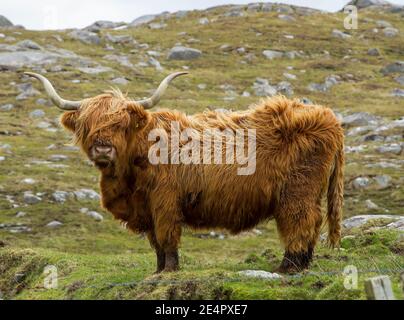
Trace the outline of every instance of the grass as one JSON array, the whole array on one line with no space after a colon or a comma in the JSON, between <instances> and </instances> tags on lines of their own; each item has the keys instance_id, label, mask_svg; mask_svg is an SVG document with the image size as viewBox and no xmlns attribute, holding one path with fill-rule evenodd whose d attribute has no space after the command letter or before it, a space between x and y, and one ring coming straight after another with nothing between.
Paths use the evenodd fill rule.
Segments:
<instances>
[{"instance_id":1,"label":"grass","mask_svg":"<svg viewBox=\"0 0 404 320\"><path fill-rule=\"evenodd\" d=\"M35 103L38 96L19 102L14 99L18 93L13 84L22 82L21 73L25 68L14 72L0 72L0 104L13 103L16 107L8 112L0 111L0 156L7 158L0 162L0 223L28 225L33 231L26 233L12 233L0 227L0 293L7 299L326 299L365 299L363 285L367 277L387 273L391 277L396 298L403 298L399 280L404 264L402 234L380 230L359 229L345 234L349 236L342 241L342 251L333 251L319 244L312 267L308 272L275 280L252 279L240 276L237 271L248 269L272 271L281 263L282 251L273 221L257 227L263 234L246 233L235 237L227 235L223 240L197 238L198 231L185 230L181 250L181 272L154 276L155 258L144 236L129 233L94 201L80 202L70 198L63 204L54 202L51 195L55 190L72 191L82 188L98 189L98 173L79 151L68 147L72 137L60 129L57 123L60 112L54 107L40 106ZM121 89L134 98L146 96L167 73L189 67L191 75L175 80L161 103L161 107L177 108L188 113L200 112L209 106L241 110L260 99L253 95L252 85L257 77L268 78L273 85L284 80L283 72L294 73L298 80L290 80L294 89L294 97L306 97L317 103L326 105L341 113L365 111L380 116L389 121L402 116L403 100L389 96L391 91L401 86L393 80L395 75L383 76L379 71L384 65L403 59L404 35L404 22L401 15L370 11L360 11L359 29L349 31L353 38L342 40L329 37L333 29L343 30L343 14L316 14L308 16L296 16L297 22L288 23L277 18L277 13L249 13L243 17L223 17L223 7L209 12L192 11L184 18L166 20L167 28L152 31L147 26L119 31L104 31L100 34L130 34L139 43L149 43L149 49L140 49L133 45L115 45L115 52L106 51L103 46L86 45L71 39L66 32L18 30L1 30L5 34L15 37L16 41L31 39L43 46L51 45L73 51L98 63L111 67L113 71L96 75L84 74L69 65L63 65L64 72L47 72L63 97L77 99L98 94L112 86L110 80L119 76L127 77L131 83ZM345 216L372 213L404 214L403 169L366 167L381 161L399 162L403 156L377 153L373 150L380 142L366 142L367 147L364 153L347 153ZM151 67L132 70L102 58L107 54L126 54L134 65L147 57L146 50L157 50L163 54L158 58L165 70L161 74ZM373 187L366 190L353 190L351 182L356 176L388 174L392 177L392 185L383 191ZM178 42L202 50L202 58L192 61L167 61L167 51ZM307 87L311 82L322 83L329 74L339 75L344 80L325 93L308 91ZM304 50L305 58L268 60L261 53L266 49L292 51ZM394 40L372 31L376 20L387 20L401 32ZM345 290L343 270L348 264L358 267L358 289ZM44 268L48 265L56 265L58 273L58 289L44 289ZM24 191L41 192L42 202L32 205L23 204ZM104 214L104 222L95 222L79 210L84 207ZM224 91L220 85L231 84L240 96L232 101L226 101ZM46 120L59 130L52 132L37 128L39 122ZM44 119L31 119L28 114L36 109L42 109L47 113ZM241 46L256 56L250 61L234 50ZM346 144L350 146L364 144L358 136L347 136ZM44 226L53 219L64 223L59 229L49 229ZM367 56L366 51L373 47L379 48L383 54L378 57ZM372 199L381 209L369 210L365 204L365 199ZM50 160L53 154L67 155L68 159L57 162ZM207 25L199 25L198 19L206 16L212 21ZM32 186L21 181L29 177L37 181ZM61 44L52 36L57 33L64 40ZM402 131L394 129L388 135L402 135ZM251 97L241 97L244 90L251 92ZM205 91L197 88L202 82L207 85ZM27 214L21 218L14 216L21 211ZM224 44L229 44L230 50L219 49ZM80 84L71 83L72 79L80 79ZM193 43L187 42L193 38L200 41ZM284 38L291 33L295 39Z\"/></svg>"}]
</instances>

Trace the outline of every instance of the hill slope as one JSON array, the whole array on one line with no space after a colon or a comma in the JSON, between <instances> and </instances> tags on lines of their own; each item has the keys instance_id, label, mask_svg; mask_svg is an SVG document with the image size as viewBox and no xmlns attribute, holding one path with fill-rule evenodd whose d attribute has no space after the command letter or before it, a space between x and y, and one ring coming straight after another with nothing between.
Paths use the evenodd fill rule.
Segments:
<instances>
[{"instance_id":1,"label":"hill slope","mask_svg":"<svg viewBox=\"0 0 404 320\"><path fill-rule=\"evenodd\" d=\"M387 273L392 277L395 293L400 298L399 276L404 264L402 231L373 228L378 225L386 226L391 219L344 231L343 251L331 251L320 244L310 273L273 280L264 280L241 276L238 272L247 269L273 271L280 261L282 252L273 223L262 225L252 232L233 237L226 233L194 232L186 230L182 241L181 260L183 268L179 273L154 276L154 255L143 237L130 234L98 206L98 173L77 149L67 145L72 138L58 126L59 111L49 103L38 84L21 75L24 70L35 70L47 74L65 98L76 99L96 95L112 86L117 86L134 98L147 96L167 73L184 69L192 74L175 81L159 106L179 109L191 114L209 108L244 109L264 96L275 92L329 106L342 117L346 130L347 153L345 215L376 214L404 215L403 132L404 49L404 19L401 11L364 9L360 11L359 29L343 30L344 13L327 13L282 5L226 6L199 11L164 14L138 26L125 28L97 23L86 30L44 31L38 32L7 27L0 30L0 151L0 291L5 298L47 298L78 299L162 298L355 299L364 298L363 281L370 275ZM360 271L358 290L344 290L342 270L348 265L355 265ZM169 60L171 49L176 46L190 47L202 51L194 60ZM44 289L43 267L54 264L58 269L59 289Z\"/></svg>"}]
</instances>

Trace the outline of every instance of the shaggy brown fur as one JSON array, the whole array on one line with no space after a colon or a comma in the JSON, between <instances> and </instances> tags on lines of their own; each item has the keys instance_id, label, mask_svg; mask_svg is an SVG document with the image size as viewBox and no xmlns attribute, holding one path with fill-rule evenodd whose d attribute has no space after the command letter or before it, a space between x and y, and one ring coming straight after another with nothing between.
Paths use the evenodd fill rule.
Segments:
<instances>
[{"instance_id":1,"label":"shaggy brown fur","mask_svg":"<svg viewBox=\"0 0 404 320\"><path fill-rule=\"evenodd\" d=\"M338 246L340 238L341 209L343 198L343 168L344 164L343 143L343 129L331 110L322 106L304 105L297 101L279 97L265 100L246 111L225 114L209 111L191 116L177 111L163 110L150 112L116 92L102 95L86 100L78 111L64 113L61 119L62 124L74 133L78 143L87 154L95 141L105 141L116 147L118 159L113 166L101 170L102 205L135 232L146 232L149 240L157 255L157 271L170 271L178 269L178 248L183 224L195 228L223 228L235 233L252 228L262 221L274 218L285 247L285 255L280 268L281 272L299 271L309 266L322 224L321 199L327 187L329 239L331 246ZM193 128L200 131L207 128L256 129L256 170L254 174L243 176L237 175L237 165L178 164L152 165L148 159L148 150L154 142L148 141L148 133L154 128L163 128L170 134L170 121L179 121L181 128Z\"/></svg>"}]
</instances>

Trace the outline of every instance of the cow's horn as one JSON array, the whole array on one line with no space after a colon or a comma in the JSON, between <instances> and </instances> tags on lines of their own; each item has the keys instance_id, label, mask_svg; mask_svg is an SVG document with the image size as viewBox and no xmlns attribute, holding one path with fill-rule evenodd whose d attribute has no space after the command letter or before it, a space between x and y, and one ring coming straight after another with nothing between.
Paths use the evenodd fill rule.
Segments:
<instances>
[{"instance_id":1,"label":"cow's horn","mask_svg":"<svg viewBox=\"0 0 404 320\"><path fill-rule=\"evenodd\" d=\"M49 80L43 76L39 74L30 72L25 72L23 73L27 75L35 78L39 80L43 85L46 92L50 98L53 103L59 108L63 110L77 110L80 106L82 103L82 101L71 101L62 99L57 93L56 91Z\"/></svg>"},{"instance_id":2,"label":"cow's horn","mask_svg":"<svg viewBox=\"0 0 404 320\"><path fill-rule=\"evenodd\" d=\"M164 79L160 84L158 88L153 95L149 98L143 100L137 101L135 102L143 106L145 109L149 109L153 107L158 104L162 96L166 90L168 86L172 80L179 76L188 74L188 72L177 72L171 74Z\"/></svg>"}]
</instances>

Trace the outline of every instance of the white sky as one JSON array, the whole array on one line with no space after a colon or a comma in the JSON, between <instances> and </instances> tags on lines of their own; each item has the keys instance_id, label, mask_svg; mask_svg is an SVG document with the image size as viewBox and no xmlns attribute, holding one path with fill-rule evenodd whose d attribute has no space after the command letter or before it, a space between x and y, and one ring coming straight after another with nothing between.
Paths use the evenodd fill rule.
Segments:
<instances>
[{"instance_id":1,"label":"white sky","mask_svg":"<svg viewBox=\"0 0 404 320\"><path fill-rule=\"evenodd\" d=\"M84 27L98 20L122 21L129 22L142 15L149 14L154 14L166 11L174 12L180 10L204 9L208 7L224 4L247 4L253 2L279 2L315 8L330 11L336 11L342 8L350 0L285 0L271 1L267 0L263 1L255 0L126 0L27 0L1 0L0 9L0 14L5 16L15 24L20 24L29 29L53 29L76 28ZM392 3L404 5L404 0L391 0Z\"/></svg>"}]
</instances>

